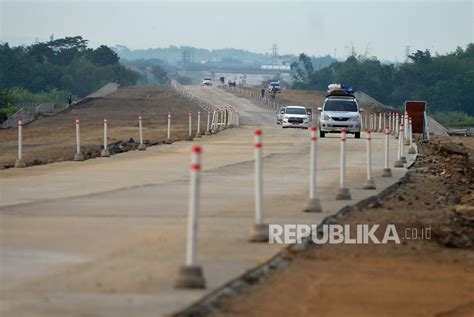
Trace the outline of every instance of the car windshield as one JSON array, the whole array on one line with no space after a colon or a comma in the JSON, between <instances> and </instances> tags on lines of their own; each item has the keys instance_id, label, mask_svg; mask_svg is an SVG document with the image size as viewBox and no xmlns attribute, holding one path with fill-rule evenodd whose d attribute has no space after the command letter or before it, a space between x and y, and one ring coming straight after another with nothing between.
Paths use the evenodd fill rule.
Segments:
<instances>
[{"instance_id":1,"label":"car windshield","mask_svg":"<svg viewBox=\"0 0 474 317\"><path fill-rule=\"evenodd\" d=\"M327 100L324 107L324 111L341 111L352 112L356 112L358 111L356 102L351 100Z\"/></svg>"},{"instance_id":2,"label":"car windshield","mask_svg":"<svg viewBox=\"0 0 474 317\"><path fill-rule=\"evenodd\" d=\"M306 110L302 108L287 108L286 110L286 114L293 114L302 115L306 115Z\"/></svg>"}]
</instances>

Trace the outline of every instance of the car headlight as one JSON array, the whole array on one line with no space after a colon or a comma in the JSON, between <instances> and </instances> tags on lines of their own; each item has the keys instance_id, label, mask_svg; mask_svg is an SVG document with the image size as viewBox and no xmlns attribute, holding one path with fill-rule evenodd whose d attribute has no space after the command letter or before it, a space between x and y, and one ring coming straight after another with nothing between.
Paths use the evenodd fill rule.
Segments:
<instances>
[{"instance_id":1,"label":"car headlight","mask_svg":"<svg viewBox=\"0 0 474 317\"><path fill-rule=\"evenodd\" d=\"M321 118L323 121L327 121L331 119L328 115L324 114L321 116Z\"/></svg>"},{"instance_id":2,"label":"car headlight","mask_svg":"<svg viewBox=\"0 0 474 317\"><path fill-rule=\"evenodd\" d=\"M360 121L360 116L358 115L351 117L351 121Z\"/></svg>"}]
</instances>

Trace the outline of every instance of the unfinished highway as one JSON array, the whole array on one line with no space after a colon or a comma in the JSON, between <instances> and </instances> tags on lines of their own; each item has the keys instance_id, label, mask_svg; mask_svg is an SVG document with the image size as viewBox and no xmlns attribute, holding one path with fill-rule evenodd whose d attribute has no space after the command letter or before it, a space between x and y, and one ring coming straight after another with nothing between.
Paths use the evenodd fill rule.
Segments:
<instances>
[{"instance_id":1,"label":"unfinished highway","mask_svg":"<svg viewBox=\"0 0 474 317\"><path fill-rule=\"evenodd\" d=\"M362 190L365 177L366 145L365 135L356 140L349 136L347 143L347 183L352 195L352 201L337 201L334 196L338 186L340 138L337 134L318 140L318 193L324 213L302 213L308 194L309 174L309 138L307 130L282 129L275 125L275 113L259 104L214 87L194 87L189 90L202 99L233 106L240 112L241 127L226 130L218 135L206 136L194 141L155 146L144 152L137 151L81 162L63 162L23 169L0 170L0 210L1 276L0 316L153 316L168 315L184 308L226 283L267 260L285 246L247 242L254 219L254 160L253 132L256 127L263 129L264 175L264 209L267 223L317 224L325 217L335 213L343 207L373 195L394 183L405 174L406 168L392 169L393 178L380 178L383 162L383 134L373 134L373 173L378 190ZM189 176L190 149L194 143L203 147L203 164L201 210L199 221L197 261L203 268L208 287L204 290L180 290L173 288L178 269L184 263ZM391 154L396 153L396 142L391 141ZM395 159L393 154L389 163L391 168ZM409 163L415 155L407 155Z\"/></svg>"}]
</instances>

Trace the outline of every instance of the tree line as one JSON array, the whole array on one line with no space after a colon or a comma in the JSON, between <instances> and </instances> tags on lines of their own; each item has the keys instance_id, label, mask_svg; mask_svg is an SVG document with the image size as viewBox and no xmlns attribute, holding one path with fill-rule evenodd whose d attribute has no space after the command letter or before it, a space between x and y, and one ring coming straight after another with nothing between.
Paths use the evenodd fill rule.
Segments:
<instances>
[{"instance_id":1,"label":"tree line","mask_svg":"<svg viewBox=\"0 0 474 317\"><path fill-rule=\"evenodd\" d=\"M463 113L474 117L474 44L470 43L465 49L458 47L454 52L443 55L432 55L429 50L422 51L418 50L409 56L407 61L399 65L389 64L384 64L375 58L352 55L342 62L334 62L327 67L315 71L311 60L306 54L300 54L298 61L292 64L295 79L294 88L299 89L305 89L326 90L329 83L350 83L357 90L363 91L382 102L395 107L401 108L405 100L427 100L430 113L443 112L452 112Z\"/></svg>"},{"instance_id":2,"label":"tree line","mask_svg":"<svg viewBox=\"0 0 474 317\"><path fill-rule=\"evenodd\" d=\"M88 41L80 36L74 36L38 43L28 46L10 47L8 43L0 44L0 85L1 95L8 95L5 90L23 89L33 93L42 93L56 91L63 91L79 97L86 96L108 82L117 81L122 85L136 84L140 74L126 68L119 63L119 58L115 52L105 45L92 49L87 46Z\"/></svg>"}]
</instances>

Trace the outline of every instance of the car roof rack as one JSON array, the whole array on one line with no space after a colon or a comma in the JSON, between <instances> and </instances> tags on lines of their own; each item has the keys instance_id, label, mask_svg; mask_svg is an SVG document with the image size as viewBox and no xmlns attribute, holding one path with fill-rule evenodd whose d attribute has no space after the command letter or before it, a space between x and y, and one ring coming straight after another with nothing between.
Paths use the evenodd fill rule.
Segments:
<instances>
[{"instance_id":1,"label":"car roof rack","mask_svg":"<svg viewBox=\"0 0 474 317\"><path fill-rule=\"evenodd\" d=\"M352 94L341 92L332 92L328 94L327 93L326 98L331 97L342 97L357 98Z\"/></svg>"}]
</instances>

